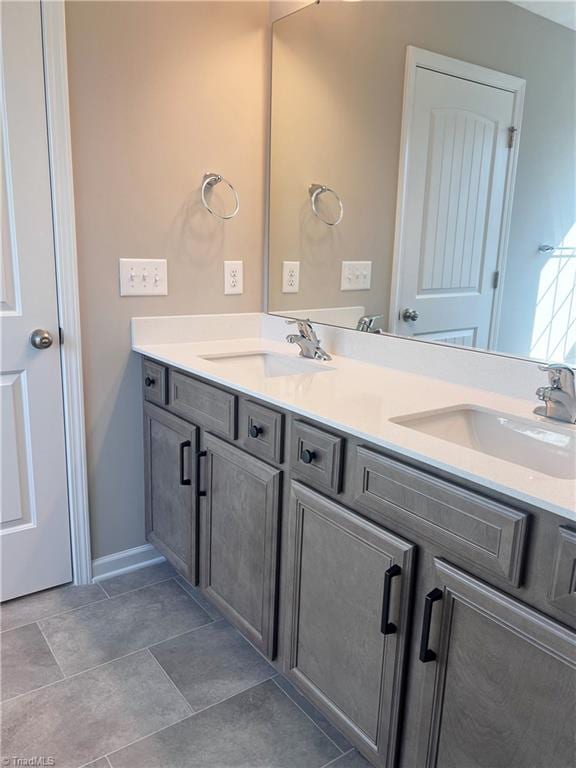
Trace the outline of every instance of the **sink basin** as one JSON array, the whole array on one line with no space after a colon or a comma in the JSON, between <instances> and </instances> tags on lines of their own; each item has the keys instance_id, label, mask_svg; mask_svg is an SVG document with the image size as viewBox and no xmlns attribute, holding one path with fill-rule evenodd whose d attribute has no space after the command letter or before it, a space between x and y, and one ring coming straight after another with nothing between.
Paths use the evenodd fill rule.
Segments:
<instances>
[{"instance_id":1,"label":"sink basin","mask_svg":"<svg viewBox=\"0 0 576 768\"><path fill-rule=\"evenodd\" d=\"M222 372L239 373L246 373L250 375L258 375L266 378L296 375L309 375L328 371L334 369L323 363L275 353L256 351L243 353L226 353L200 356L205 360L218 365Z\"/></svg>"},{"instance_id":2,"label":"sink basin","mask_svg":"<svg viewBox=\"0 0 576 768\"><path fill-rule=\"evenodd\" d=\"M576 429L525 419L474 406L463 405L444 409L413 414L390 419L395 423L418 431L537 471L559 479L576 479Z\"/></svg>"}]
</instances>

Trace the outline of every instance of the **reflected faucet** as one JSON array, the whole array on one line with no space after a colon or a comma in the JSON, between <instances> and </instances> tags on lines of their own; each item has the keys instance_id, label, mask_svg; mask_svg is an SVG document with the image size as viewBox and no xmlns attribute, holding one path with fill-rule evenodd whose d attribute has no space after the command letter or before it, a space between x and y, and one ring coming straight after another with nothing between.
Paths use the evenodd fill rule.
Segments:
<instances>
[{"instance_id":1,"label":"reflected faucet","mask_svg":"<svg viewBox=\"0 0 576 768\"><path fill-rule=\"evenodd\" d=\"M383 333L382 329L378 329L374 327L376 321L383 318L385 315L380 314L378 315L367 315L360 317L357 323L356 330L364 332L377 333Z\"/></svg>"},{"instance_id":2,"label":"reflected faucet","mask_svg":"<svg viewBox=\"0 0 576 768\"><path fill-rule=\"evenodd\" d=\"M548 373L549 381L549 386L539 387L536 392L537 397L545 404L534 409L535 414L576 425L576 398L574 370L570 367L562 364L539 365L539 369Z\"/></svg>"},{"instance_id":3,"label":"reflected faucet","mask_svg":"<svg viewBox=\"0 0 576 768\"><path fill-rule=\"evenodd\" d=\"M316 335L309 320L288 320L287 325L296 324L298 328L299 334L289 334L285 339L290 343L296 343L300 348L300 356L308 358L327 361L331 360L331 356L321 347L320 341Z\"/></svg>"}]
</instances>

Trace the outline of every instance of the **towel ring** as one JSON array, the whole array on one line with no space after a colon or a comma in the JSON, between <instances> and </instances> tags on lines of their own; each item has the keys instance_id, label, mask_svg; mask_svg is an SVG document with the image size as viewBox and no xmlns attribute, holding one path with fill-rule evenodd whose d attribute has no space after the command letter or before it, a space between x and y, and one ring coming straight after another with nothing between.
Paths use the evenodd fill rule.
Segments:
<instances>
[{"instance_id":1,"label":"towel ring","mask_svg":"<svg viewBox=\"0 0 576 768\"><path fill-rule=\"evenodd\" d=\"M328 226L337 226L342 220L344 211L343 210L343 204L339 196L335 191L335 190L327 186L318 184L311 184L309 187L309 192L312 210L315 216ZM338 204L339 210L338 216L334 221L330 221L322 217L322 216L318 211L316 205L317 198L323 193L331 193L335 198Z\"/></svg>"},{"instance_id":2,"label":"towel ring","mask_svg":"<svg viewBox=\"0 0 576 768\"><path fill-rule=\"evenodd\" d=\"M237 191L231 183L220 174L212 173L206 173L203 178L203 182L201 188L201 199L203 204L207 211L218 218L225 220L231 219L235 217L239 210L239 199ZM206 200L206 191L222 181L228 187L233 194L235 201L234 210L228 214L221 214L214 210Z\"/></svg>"}]
</instances>

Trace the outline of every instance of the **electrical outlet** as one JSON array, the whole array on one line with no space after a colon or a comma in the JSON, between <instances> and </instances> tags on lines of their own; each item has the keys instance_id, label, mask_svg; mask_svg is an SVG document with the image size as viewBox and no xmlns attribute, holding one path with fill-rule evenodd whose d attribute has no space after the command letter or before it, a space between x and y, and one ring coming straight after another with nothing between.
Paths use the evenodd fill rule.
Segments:
<instances>
[{"instance_id":1,"label":"electrical outlet","mask_svg":"<svg viewBox=\"0 0 576 768\"><path fill-rule=\"evenodd\" d=\"M368 290L371 286L371 275L372 261L343 261L341 275L341 291L362 290Z\"/></svg>"},{"instance_id":2,"label":"electrical outlet","mask_svg":"<svg viewBox=\"0 0 576 768\"><path fill-rule=\"evenodd\" d=\"M283 261L282 280L282 293L298 293L299 289L299 281L300 261Z\"/></svg>"},{"instance_id":3,"label":"electrical outlet","mask_svg":"<svg viewBox=\"0 0 576 768\"><path fill-rule=\"evenodd\" d=\"M227 295L243 293L243 261L224 261L224 293Z\"/></svg>"},{"instance_id":4,"label":"electrical outlet","mask_svg":"<svg viewBox=\"0 0 576 768\"><path fill-rule=\"evenodd\" d=\"M120 296L168 295L167 272L167 261L163 259L120 259L119 267L120 273Z\"/></svg>"}]
</instances>

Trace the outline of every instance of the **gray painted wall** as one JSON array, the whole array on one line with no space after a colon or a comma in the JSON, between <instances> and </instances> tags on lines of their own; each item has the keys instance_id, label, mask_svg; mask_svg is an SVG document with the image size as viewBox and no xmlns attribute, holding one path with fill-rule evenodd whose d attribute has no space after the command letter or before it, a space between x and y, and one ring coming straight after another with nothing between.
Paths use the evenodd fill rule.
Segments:
<instances>
[{"instance_id":1,"label":"gray painted wall","mask_svg":"<svg viewBox=\"0 0 576 768\"><path fill-rule=\"evenodd\" d=\"M232 2L68 2L66 8L68 58L83 344L87 443L93 558L144 544L142 415L140 398L139 360L130 352L129 321L132 316L260 310L262 290L266 76L268 3ZM120 298L118 286L118 261L120 257L168 259L169 295L165 297ZM242 205L239 218L227 223L217 222L199 206L199 187L204 171L222 172L237 185ZM245 289L243 296L223 296L223 260L244 259Z\"/></svg>"}]
</instances>

